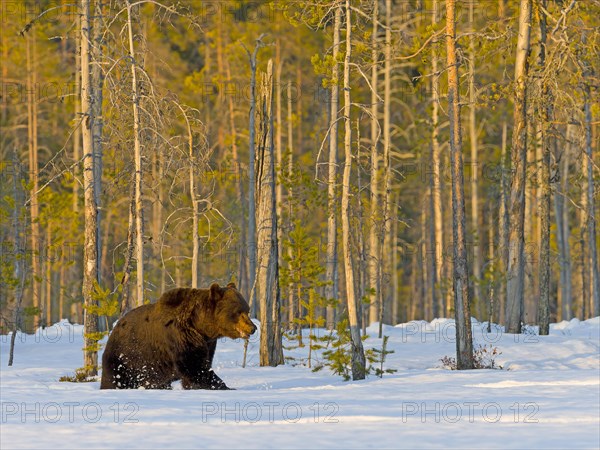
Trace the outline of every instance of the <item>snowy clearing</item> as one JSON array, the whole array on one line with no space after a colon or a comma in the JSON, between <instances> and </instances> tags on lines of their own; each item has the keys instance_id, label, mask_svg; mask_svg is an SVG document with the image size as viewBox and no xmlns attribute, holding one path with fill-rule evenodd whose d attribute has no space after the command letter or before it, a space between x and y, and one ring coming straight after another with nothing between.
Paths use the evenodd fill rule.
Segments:
<instances>
[{"instance_id":1,"label":"snowy clearing","mask_svg":"<svg viewBox=\"0 0 600 450\"><path fill-rule=\"evenodd\" d=\"M505 370L450 371L441 368L440 358L455 353L453 320L416 321L391 327L384 325L384 334L390 336L389 349L394 351L383 366L398 372L357 382L346 382L326 370L314 373L300 362L308 353L307 348L285 351L297 361L275 368L258 367L258 333L250 339L248 367L242 368L243 341L220 340L215 358L215 371L234 391L183 391L177 382L172 391L99 391L99 383L66 383L57 381L61 375L72 375L82 364L82 327L63 322L32 335L17 335L14 367L7 367L10 336L1 336L1 419L0 448L15 448L467 448L600 448L600 317L581 322L576 319L551 325L551 336L503 334L498 327L484 333L485 325L473 321L475 344L491 344L503 353L495 359ZM366 348L381 347L376 325L369 327Z\"/></svg>"}]
</instances>

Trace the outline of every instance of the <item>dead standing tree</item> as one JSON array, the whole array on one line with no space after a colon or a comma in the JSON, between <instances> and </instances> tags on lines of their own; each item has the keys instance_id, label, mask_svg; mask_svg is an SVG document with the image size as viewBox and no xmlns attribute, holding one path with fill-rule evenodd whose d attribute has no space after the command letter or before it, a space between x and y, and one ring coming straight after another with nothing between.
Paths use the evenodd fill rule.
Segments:
<instances>
[{"instance_id":1,"label":"dead standing tree","mask_svg":"<svg viewBox=\"0 0 600 450\"><path fill-rule=\"evenodd\" d=\"M355 289L354 271L351 248L352 242L350 231L350 180L352 169L352 147L351 116L350 74L352 42L351 9L350 0L346 0L345 8L346 20L346 47L345 51L343 84L344 96L344 107L345 137L344 142L345 156L342 187L341 210L342 235L343 243L347 304L352 343L352 380L361 380L365 378L366 362L360 332L358 317L358 303L356 298Z\"/></svg>"},{"instance_id":2,"label":"dead standing tree","mask_svg":"<svg viewBox=\"0 0 600 450\"><path fill-rule=\"evenodd\" d=\"M273 133L273 62L269 59L267 72L262 75L258 113L259 117L258 130L256 169L257 239L258 244L257 251L257 272L255 288L255 298L260 299L260 319L261 325L260 348L260 366L276 366L283 363L282 340L280 322L280 292L279 281L278 230L275 186L276 182Z\"/></svg>"},{"instance_id":3,"label":"dead standing tree","mask_svg":"<svg viewBox=\"0 0 600 450\"><path fill-rule=\"evenodd\" d=\"M524 222L525 200L525 187L527 156L527 104L528 58L530 47L530 37L532 4L531 0L520 0L520 11L518 37L515 64L515 73L514 124L511 153L512 169L511 191L509 202L509 214L510 222L509 231L508 254L506 314L506 330L510 333L520 333L523 314L524 278Z\"/></svg>"},{"instance_id":4,"label":"dead standing tree","mask_svg":"<svg viewBox=\"0 0 600 450\"><path fill-rule=\"evenodd\" d=\"M249 281L251 317L256 317L257 313L257 308L255 292L257 247L256 242L256 204L255 189L256 185L255 174L255 163L256 159L255 142L256 91L256 73L257 57L259 49L264 46L262 39L266 36L262 33L256 41L252 54L242 42L242 45L248 56L251 70L250 91L249 134L249 167L248 171L249 181L249 185L248 200L249 204L248 213L248 241Z\"/></svg>"},{"instance_id":5,"label":"dead standing tree","mask_svg":"<svg viewBox=\"0 0 600 450\"><path fill-rule=\"evenodd\" d=\"M98 253L97 200L95 194L95 163L93 151L93 141L92 130L94 118L92 106L93 100L93 89L90 70L90 32L91 28L90 15L90 0L82 0L80 8L81 20L81 109L83 120L82 126L83 150L84 205L85 231L82 292L85 306L84 315L84 370L87 376L97 376L98 365L97 344L96 336L98 329L98 316L88 308L97 305L93 294L98 278Z\"/></svg>"},{"instance_id":6,"label":"dead standing tree","mask_svg":"<svg viewBox=\"0 0 600 450\"><path fill-rule=\"evenodd\" d=\"M458 64L456 49L456 29L455 24L456 0L446 0L446 25L448 77L448 93L449 113L452 184L452 191L454 267L454 298L456 329L457 363L457 369L473 369L472 333L471 328L470 305L470 296L468 283L469 275L465 231L465 212L461 125L459 89L458 82Z\"/></svg>"}]
</instances>

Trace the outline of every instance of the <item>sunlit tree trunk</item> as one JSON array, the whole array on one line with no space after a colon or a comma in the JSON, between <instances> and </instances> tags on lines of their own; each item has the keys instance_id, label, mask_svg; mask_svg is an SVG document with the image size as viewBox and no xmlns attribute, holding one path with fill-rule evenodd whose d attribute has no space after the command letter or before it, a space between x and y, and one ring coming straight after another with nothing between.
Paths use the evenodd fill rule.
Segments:
<instances>
[{"instance_id":1,"label":"sunlit tree trunk","mask_svg":"<svg viewBox=\"0 0 600 450\"><path fill-rule=\"evenodd\" d=\"M96 1L93 15L92 38L92 45L90 49L91 73L91 78L94 100L91 106L92 107L94 119L92 127L92 132L94 159L94 194L96 199L97 213L97 247L98 280L101 281L102 277L102 266L101 217L102 164L103 146L102 134L103 132L103 118L102 109L104 76L101 64L104 28L101 26L103 17L103 1Z\"/></svg>"},{"instance_id":2,"label":"sunlit tree trunk","mask_svg":"<svg viewBox=\"0 0 600 450\"><path fill-rule=\"evenodd\" d=\"M539 296L537 320L539 327L539 335L549 335L550 291L550 206L551 201L550 182L550 167L551 141L555 138L551 136L550 125L553 112L551 95L547 81L542 81L542 103L546 105L543 107L541 125L541 144L543 148L539 188L541 191L539 208L540 226L540 249L539 272ZM539 65L542 72L546 70L546 53L547 37L546 18L545 14L540 14L540 48ZM547 5L546 0L542 0L541 4L545 9Z\"/></svg>"},{"instance_id":3,"label":"sunlit tree trunk","mask_svg":"<svg viewBox=\"0 0 600 450\"><path fill-rule=\"evenodd\" d=\"M327 231L326 279L331 283L326 286L325 296L327 300L336 299L338 295L337 254L338 256L337 241L337 201L336 197L337 165L338 126L339 84L339 66L337 62L340 44L340 35L342 8L340 4L335 10L332 57L335 62L332 67L332 78L334 82L331 87L331 95L329 133L328 182ZM328 305L326 311L326 327L332 330L335 326L335 313L336 309L334 305Z\"/></svg>"},{"instance_id":4,"label":"sunlit tree trunk","mask_svg":"<svg viewBox=\"0 0 600 450\"><path fill-rule=\"evenodd\" d=\"M46 249L44 253L45 259L45 297L45 322L47 326L52 326L52 257L50 254L52 247L52 221L49 220L46 225Z\"/></svg>"},{"instance_id":5,"label":"sunlit tree trunk","mask_svg":"<svg viewBox=\"0 0 600 450\"><path fill-rule=\"evenodd\" d=\"M568 219L569 215L569 199L566 198L568 186L568 180L569 164L570 157L569 146L566 146L561 152L556 148L556 157L558 161L559 179L557 185L557 191L554 197L554 204L556 224L557 245L559 254L559 265L560 269L559 288L560 291L559 300L560 309L556 312L560 315L561 320L570 320L572 317L572 286L570 244L569 240L570 232L570 227Z\"/></svg>"},{"instance_id":6,"label":"sunlit tree trunk","mask_svg":"<svg viewBox=\"0 0 600 450\"><path fill-rule=\"evenodd\" d=\"M383 204L381 209L383 213L380 236L378 262L380 267L378 271L379 277L378 285L379 285L378 299L379 309L379 324L378 337L382 339L383 313L385 309L383 276L384 270L384 254L391 245L391 223L392 219L391 214L392 209L391 194L392 173L391 160L391 67L392 62L391 53L392 48L391 35L392 20L391 15L392 4L391 0L386 0L386 27L384 53L385 60L384 65L384 93L383 142L383 171L384 175L383 186Z\"/></svg>"},{"instance_id":7,"label":"sunlit tree trunk","mask_svg":"<svg viewBox=\"0 0 600 450\"><path fill-rule=\"evenodd\" d=\"M300 281L302 277L298 274L289 284L288 295L288 311L289 329L296 330L299 345L302 346L302 336L301 325L294 320L300 317L299 310L300 306L301 288ZM288 160L286 170L288 180L292 180L293 174L293 146L294 148L293 120L292 82L287 83L287 120ZM293 209L292 211L293 191L292 186L288 184L288 207L289 225L291 230L292 225ZM293 250L291 246L288 246L288 255L291 261L293 257Z\"/></svg>"},{"instance_id":8,"label":"sunlit tree trunk","mask_svg":"<svg viewBox=\"0 0 600 450\"><path fill-rule=\"evenodd\" d=\"M17 332L21 329L22 323L22 306L24 294L27 273L26 266L27 262L25 252L26 243L23 235L25 216L23 212L24 194L23 186L20 181L23 176L20 165L17 150L13 150L13 166L15 170L13 177L13 190L14 194L13 213L13 225L14 255L14 278L16 281L14 307L12 318L12 330L9 349L8 366L12 366L14 359L14 351Z\"/></svg>"},{"instance_id":9,"label":"sunlit tree trunk","mask_svg":"<svg viewBox=\"0 0 600 450\"><path fill-rule=\"evenodd\" d=\"M509 195L508 176L510 164L507 148L508 132L507 120L504 118L502 126L501 155L501 160L500 164L501 172L500 176L501 190L499 226L500 242L499 247L499 254L503 276L506 277L508 264L508 253L509 231L510 222L509 221ZM505 313L507 301L507 284L504 279L500 284L499 300L499 309L498 320L500 324L505 324Z\"/></svg>"},{"instance_id":10,"label":"sunlit tree trunk","mask_svg":"<svg viewBox=\"0 0 600 450\"><path fill-rule=\"evenodd\" d=\"M478 160L478 141L477 132L476 109L477 95L475 81L475 61L477 54L475 50L475 44L476 38L472 35L469 40L469 128L471 159L471 176L470 180L471 190L471 224L474 256L473 261L473 284L474 302L477 306L477 313L480 320L483 320L485 308L485 302L481 290L481 278L483 237L480 230L479 221L478 178L479 167ZM470 1L469 4L469 21L472 33L475 33L474 16L474 12L475 2Z\"/></svg>"},{"instance_id":11,"label":"sunlit tree trunk","mask_svg":"<svg viewBox=\"0 0 600 450\"><path fill-rule=\"evenodd\" d=\"M542 162L539 187L541 193L539 197L540 239L539 286L538 316L539 332L540 336L547 336L550 330L550 156L552 152L552 147L551 143L554 138L550 130L553 112L552 105L553 101L547 81L542 81L542 87L542 119L540 125L541 130ZM540 44L539 65L542 72L546 71L546 49L547 39L546 14L540 14ZM541 4L545 10L547 6L546 0L542 0Z\"/></svg>"},{"instance_id":12,"label":"sunlit tree trunk","mask_svg":"<svg viewBox=\"0 0 600 450\"><path fill-rule=\"evenodd\" d=\"M446 0L446 23L448 82L448 91L452 184L453 237L454 245L454 300L456 327L457 369L473 369L473 355L470 308L469 277L465 230L465 213L461 126L458 69L458 63L456 53L456 31L455 24L456 0Z\"/></svg>"},{"instance_id":13,"label":"sunlit tree trunk","mask_svg":"<svg viewBox=\"0 0 600 450\"><path fill-rule=\"evenodd\" d=\"M269 59L267 73L263 75L259 108L259 115L260 119L257 152L258 175L257 182L257 240L259 244L257 256L258 269L256 284L256 295L260 302L260 320L261 324L260 347L260 366L276 366L283 363L282 345L279 316L280 304L277 225L276 200L276 186L273 134L273 62Z\"/></svg>"},{"instance_id":14,"label":"sunlit tree trunk","mask_svg":"<svg viewBox=\"0 0 600 450\"><path fill-rule=\"evenodd\" d=\"M346 51L344 61L344 79L343 83L344 97L344 115L345 131L344 142L345 156L342 187L341 207L345 278L348 314L352 343L352 380L361 380L365 378L366 362L360 332L358 317L359 310L355 293L355 279L351 248L350 223L350 180L352 168L352 138L350 114L351 110L350 82L351 44L352 29L351 24L351 9L350 0L346 0L345 4L346 24Z\"/></svg>"},{"instance_id":15,"label":"sunlit tree trunk","mask_svg":"<svg viewBox=\"0 0 600 450\"><path fill-rule=\"evenodd\" d=\"M246 249L247 237L247 230L245 215L245 211L244 182L241 171L241 158L237 148L237 131L235 121L234 97L229 94L228 99L229 123L230 123L232 146L232 158L235 165L234 173L238 184L237 197L238 201L241 206L240 216L241 214L240 243L238 253L239 260L238 269L238 288L247 299L250 294L248 284L248 262ZM225 66L228 83L232 81L231 69L229 59L225 58Z\"/></svg>"},{"instance_id":16,"label":"sunlit tree trunk","mask_svg":"<svg viewBox=\"0 0 600 450\"><path fill-rule=\"evenodd\" d=\"M432 165L431 178L431 188L432 192L431 199L432 203L431 214L434 230L434 239L431 245L431 256L434 266L432 281L436 290L436 298L439 298L439 305L434 305L434 316L440 313L444 316L446 312L443 306L444 300L438 285L442 279L442 271L444 260L442 256L444 248L443 232L441 170L439 135L439 83L437 47L433 44L432 49L432 71L433 75L431 78L432 102L432 110L431 161ZM438 9L439 5L437 0L433 0L432 11L432 25L436 25L439 19Z\"/></svg>"},{"instance_id":17,"label":"sunlit tree trunk","mask_svg":"<svg viewBox=\"0 0 600 450\"><path fill-rule=\"evenodd\" d=\"M136 265L136 296L137 306L144 305L144 275L143 220L142 185L143 174L142 169L140 117L140 108L139 104L140 100L136 66L137 65L132 24L132 8L131 3L127 0L127 23L129 42L129 54L131 65L132 89L133 125L134 145L135 179L134 183L135 189L135 213Z\"/></svg>"},{"instance_id":18,"label":"sunlit tree trunk","mask_svg":"<svg viewBox=\"0 0 600 450\"><path fill-rule=\"evenodd\" d=\"M83 155L84 206L85 222L83 272L83 278L82 293L85 307L93 307L97 304L93 296L94 286L98 279L97 224L97 207L94 189L95 178L92 129L94 120L92 108L93 96L93 89L91 84L90 63L90 0L81 0L81 108L83 120L82 125ZM88 376L93 376L97 375L98 366L95 334L98 330L98 319L95 313L86 308L84 308L84 369Z\"/></svg>"},{"instance_id":19,"label":"sunlit tree trunk","mask_svg":"<svg viewBox=\"0 0 600 450\"><path fill-rule=\"evenodd\" d=\"M369 241L368 271L369 277L369 288L375 291L369 296L370 300L369 311L369 324L378 321L378 307L380 306L378 302L380 286L379 285L379 272L381 269L381 262L378 261L379 257L378 243L379 207L378 180L379 176L378 171L378 145L380 130L378 119L378 41L377 37L378 29L379 1L373 2L371 46L372 46L371 99L371 145L370 214Z\"/></svg>"},{"instance_id":20,"label":"sunlit tree trunk","mask_svg":"<svg viewBox=\"0 0 600 450\"><path fill-rule=\"evenodd\" d=\"M586 168L584 175L586 179L585 185L587 193L587 221L586 226L588 234L588 239L590 266L591 293L593 300L593 316L596 317L600 315L600 282L598 252L596 236L596 226L595 199L594 193L595 191L593 171L592 134L592 127L591 82L589 79L591 75L589 68L584 74L585 79L584 88L585 152L584 156Z\"/></svg>"},{"instance_id":21,"label":"sunlit tree trunk","mask_svg":"<svg viewBox=\"0 0 600 450\"><path fill-rule=\"evenodd\" d=\"M73 155L72 159L75 164L73 168L73 173L74 177L73 184L73 211L78 214L80 201L79 196L79 188L80 182L79 177L81 173L79 161L81 158L81 132L83 124L81 113L81 101L80 97L81 85L81 57L80 53L81 47L81 38L80 33L75 33L75 83L74 112L74 118L75 128L73 131ZM80 16L76 18L77 29L80 30Z\"/></svg>"},{"instance_id":22,"label":"sunlit tree trunk","mask_svg":"<svg viewBox=\"0 0 600 450\"><path fill-rule=\"evenodd\" d=\"M526 101L528 74L528 57L530 46L531 13L532 5L531 0L520 0L519 28L515 62L515 76L514 121L511 153L512 173L510 201L509 205L510 227L508 247L507 293L506 316L506 330L510 333L520 333L523 317L524 271L524 228L525 188L527 153L527 105Z\"/></svg>"},{"instance_id":23,"label":"sunlit tree trunk","mask_svg":"<svg viewBox=\"0 0 600 450\"><path fill-rule=\"evenodd\" d=\"M41 283L40 244L39 208L38 193L39 188L38 175L38 150L37 127L37 107L38 101L35 97L37 82L36 53L35 36L26 35L27 96L28 124L27 128L28 132L29 161L30 207L31 231L30 239L31 243L31 265L32 305L36 310L33 319L34 330L40 325L41 317L40 313L41 303Z\"/></svg>"},{"instance_id":24,"label":"sunlit tree trunk","mask_svg":"<svg viewBox=\"0 0 600 450\"><path fill-rule=\"evenodd\" d=\"M257 317L257 302L255 294L256 266L257 243L256 242L256 205L255 188L256 184L255 177L255 163L256 159L255 140L256 93L256 74L257 54L262 45L262 35L256 41L254 50L252 54L246 49L249 59L251 73L250 88L249 136L249 164L248 173L249 183L248 202L249 206L248 211L248 252L249 268L248 273L249 282L251 317Z\"/></svg>"}]
</instances>

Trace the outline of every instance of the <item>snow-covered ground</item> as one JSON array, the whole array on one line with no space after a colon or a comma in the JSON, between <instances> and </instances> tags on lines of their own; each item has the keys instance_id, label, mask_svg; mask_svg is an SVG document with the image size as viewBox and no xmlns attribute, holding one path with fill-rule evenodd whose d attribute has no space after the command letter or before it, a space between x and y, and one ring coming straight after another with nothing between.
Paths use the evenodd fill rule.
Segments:
<instances>
[{"instance_id":1,"label":"snow-covered ground","mask_svg":"<svg viewBox=\"0 0 600 450\"><path fill-rule=\"evenodd\" d=\"M453 321L445 319L383 327L389 338L389 349L393 351L384 367L398 370L381 378L372 375L360 382L346 382L325 370L314 373L298 360L276 368L263 368L258 365L258 335L251 339L247 368L241 368L243 341L222 340L217 347L215 370L234 391L185 391L177 384L172 391L131 390L127 391L99 391L99 383L67 383L57 381L82 365L82 327L63 322L32 335L18 335L13 367L7 367L10 336L0 336L1 448L255 448L581 448L600 448L600 317L582 322L575 320L552 325L550 337L505 334L495 328L491 334L482 332L484 325L473 322L475 343L495 346L503 353L495 359L505 370L449 371L441 368L440 357L455 354ZM368 329L367 348L382 346L374 325ZM285 356L306 357L307 348L287 351Z\"/></svg>"}]
</instances>

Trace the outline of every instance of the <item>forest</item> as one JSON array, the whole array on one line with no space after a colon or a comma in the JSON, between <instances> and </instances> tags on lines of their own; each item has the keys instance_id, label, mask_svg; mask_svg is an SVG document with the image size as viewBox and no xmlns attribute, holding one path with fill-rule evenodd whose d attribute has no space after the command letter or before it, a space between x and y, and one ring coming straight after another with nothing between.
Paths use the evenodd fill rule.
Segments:
<instances>
[{"instance_id":1,"label":"forest","mask_svg":"<svg viewBox=\"0 0 600 450\"><path fill-rule=\"evenodd\" d=\"M599 244L596 215L599 206L600 0L310 0L304 1L26 0L2 2L0 90L0 332L31 331L64 320L85 325L85 369L96 375L98 343L119 316L175 287L235 283L248 301L269 351L261 352L261 366L282 364L281 333L302 337L301 329L346 327L353 337L353 379L365 378L361 339L370 324L388 324L456 317L459 368L472 368L470 317L504 326L509 333L521 333L534 324L547 335L549 323L576 318L583 320L600 315Z\"/></svg>"}]
</instances>

